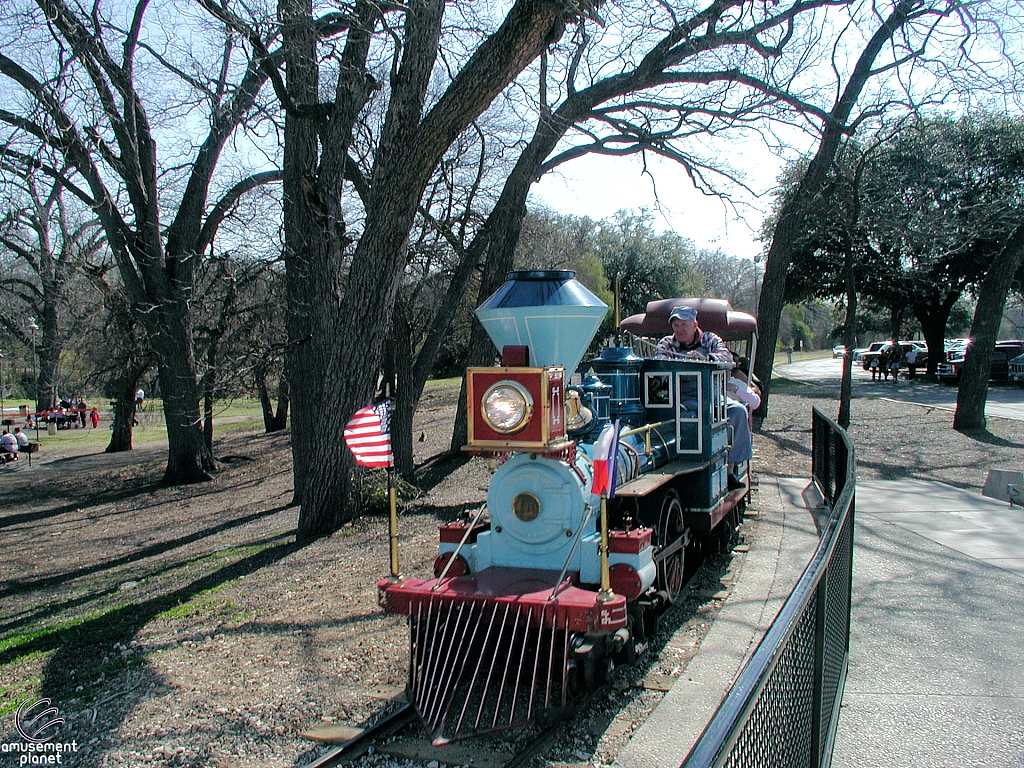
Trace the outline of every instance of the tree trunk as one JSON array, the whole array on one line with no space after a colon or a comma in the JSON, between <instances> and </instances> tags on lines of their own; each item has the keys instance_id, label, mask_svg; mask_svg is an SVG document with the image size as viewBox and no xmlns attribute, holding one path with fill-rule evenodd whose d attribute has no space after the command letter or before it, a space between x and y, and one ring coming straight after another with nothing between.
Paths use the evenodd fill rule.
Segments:
<instances>
[{"instance_id":1,"label":"tree trunk","mask_svg":"<svg viewBox=\"0 0 1024 768\"><path fill-rule=\"evenodd\" d=\"M392 398L391 438L396 470L401 477L409 482L414 482L415 478L412 438L412 422L418 394L413 381L413 354L408 315L403 301L399 299L396 303L392 321L391 350L395 351L392 357L392 364L395 386Z\"/></svg>"},{"instance_id":2,"label":"tree trunk","mask_svg":"<svg viewBox=\"0 0 1024 768\"><path fill-rule=\"evenodd\" d=\"M266 431L270 432L282 431L287 428L290 400L290 392L287 379L281 378L278 384L278 398L277 407L271 428Z\"/></svg>"},{"instance_id":3,"label":"tree trunk","mask_svg":"<svg viewBox=\"0 0 1024 768\"><path fill-rule=\"evenodd\" d=\"M957 405L953 423L954 429L965 431L986 429L985 411L992 358L1005 303L1014 275L1024 259L1024 225L1019 225L1015 230L985 276L979 290L978 301L972 323L971 336L973 340L968 349L961 375L957 398Z\"/></svg>"},{"instance_id":4,"label":"tree trunk","mask_svg":"<svg viewBox=\"0 0 1024 768\"><path fill-rule=\"evenodd\" d=\"M186 484L211 480L210 472L215 471L215 463L211 449L207 446L200 411L199 387L195 377L195 368L190 335L186 333L174 341L168 342L166 338L153 339L153 348L157 358L161 393L168 438L168 461L162 481L164 485Z\"/></svg>"},{"instance_id":5,"label":"tree trunk","mask_svg":"<svg viewBox=\"0 0 1024 768\"><path fill-rule=\"evenodd\" d=\"M853 247L850 232L855 225L859 212L859 204L854 204L853 220L844 233L844 279L846 295L846 312L843 339L846 352L844 356L840 395L840 404L837 422L843 429L848 429L851 421L853 349L855 345L856 333L855 328L858 299L855 280Z\"/></svg>"},{"instance_id":6,"label":"tree trunk","mask_svg":"<svg viewBox=\"0 0 1024 768\"><path fill-rule=\"evenodd\" d=\"M201 381L201 388L203 400L203 434L206 447L212 454L213 448L215 396L218 351L222 332L218 331L212 334L207 350L207 369Z\"/></svg>"},{"instance_id":7,"label":"tree trunk","mask_svg":"<svg viewBox=\"0 0 1024 768\"><path fill-rule=\"evenodd\" d=\"M113 403L113 417L111 438L104 452L111 453L129 451L133 449L132 439L135 420L135 394L139 380L146 369L142 367L134 367L122 378L117 389L116 398Z\"/></svg>"},{"instance_id":8,"label":"tree trunk","mask_svg":"<svg viewBox=\"0 0 1024 768\"><path fill-rule=\"evenodd\" d=\"M923 335L928 348L927 369L928 376L934 378L938 364L944 360L945 352L945 332L951 310L961 295L959 290L939 295L930 296L928 301L921 301L914 304L913 309L915 316L921 324Z\"/></svg>"},{"instance_id":9,"label":"tree trunk","mask_svg":"<svg viewBox=\"0 0 1024 768\"><path fill-rule=\"evenodd\" d=\"M565 29L561 4L521 0L511 8L504 23L477 51L425 117L422 108L436 57L444 3L436 0L408 4L400 66L392 73L388 109L365 203L366 218L342 291L343 227L339 205L343 167L353 123L364 100L358 89L369 90L368 83L339 84L329 139L325 141L322 165L318 164L317 124L288 112L285 130L285 256L288 273L290 351L287 375L297 394L293 418L293 447L296 499L301 504L298 531L300 541L331 533L357 514L348 505L352 461L341 437L344 421L369 402L380 363L417 204L437 162L459 134L488 107L495 96ZM311 6L303 0L281 0L289 91L297 103L316 103L318 86ZM327 420L314 436L315 417L325 407L338 417ZM354 38L351 33L342 59L350 54ZM354 107L348 115L338 108L341 101ZM350 77L353 69L342 67L342 77Z\"/></svg>"},{"instance_id":10,"label":"tree trunk","mask_svg":"<svg viewBox=\"0 0 1024 768\"><path fill-rule=\"evenodd\" d=\"M759 304L759 340L754 369L762 388L762 402L754 414L756 424L760 424L768 414L772 370L785 294L786 277L791 260L792 247L803 224L804 212L812 206L822 190L853 109L871 76L874 60L899 28L904 24L918 5L918 0L901 0L890 16L876 32L861 53L847 86L831 112L816 153L794 196L781 211L768 253Z\"/></svg>"},{"instance_id":11,"label":"tree trunk","mask_svg":"<svg viewBox=\"0 0 1024 768\"><path fill-rule=\"evenodd\" d=\"M287 417L289 405L289 393L287 380L282 377L278 385L278 403L276 414L266 380L267 370L266 364L260 364L255 373L255 379L263 417L264 429L266 434L284 430L287 425Z\"/></svg>"},{"instance_id":12,"label":"tree trunk","mask_svg":"<svg viewBox=\"0 0 1024 768\"><path fill-rule=\"evenodd\" d=\"M894 341L899 342L902 337L902 326L904 310L903 305L899 303L899 298L890 309L890 338Z\"/></svg>"},{"instance_id":13,"label":"tree trunk","mask_svg":"<svg viewBox=\"0 0 1024 768\"><path fill-rule=\"evenodd\" d=\"M55 307L60 297L54 298L52 302L48 296L48 301L39 320L41 331L41 342L34 351L38 362L38 373L35 385L36 412L52 410L57 407L59 396L57 384L61 344L59 340L59 321ZM71 392L64 395L69 397Z\"/></svg>"}]
</instances>

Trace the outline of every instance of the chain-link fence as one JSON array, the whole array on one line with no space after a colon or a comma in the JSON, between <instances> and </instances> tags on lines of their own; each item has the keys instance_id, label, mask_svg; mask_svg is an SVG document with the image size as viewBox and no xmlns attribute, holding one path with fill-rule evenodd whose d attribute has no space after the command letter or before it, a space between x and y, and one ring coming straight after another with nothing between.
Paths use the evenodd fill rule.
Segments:
<instances>
[{"instance_id":1,"label":"chain-link fence","mask_svg":"<svg viewBox=\"0 0 1024 768\"><path fill-rule=\"evenodd\" d=\"M777 617L684 762L682 768L756 767L767 768L824 768L829 765L849 655L854 516L855 464L853 448L846 433L831 419L815 408L812 413L812 475L831 511L816 552Z\"/></svg>"}]
</instances>

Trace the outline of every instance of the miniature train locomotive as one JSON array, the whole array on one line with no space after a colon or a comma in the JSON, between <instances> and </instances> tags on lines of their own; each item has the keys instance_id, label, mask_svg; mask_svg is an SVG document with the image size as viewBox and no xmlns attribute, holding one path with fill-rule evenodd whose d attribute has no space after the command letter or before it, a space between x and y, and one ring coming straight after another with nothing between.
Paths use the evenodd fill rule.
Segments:
<instances>
[{"instance_id":1,"label":"miniature train locomotive","mask_svg":"<svg viewBox=\"0 0 1024 768\"><path fill-rule=\"evenodd\" d=\"M731 441L725 414L729 364L645 359L628 347L609 346L571 380L609 308L565 271L510 272L507 282L476 311L503 358L501 367L468 369L468 452L491 459L495 467L485 506L471 519L442 525L434 577L381 580L379 601L386 611L410 617L409 695L435 744L526 724L540 713L567 707L582 693L605 680L617 661L630 661L645 650L660 615L680 594L686 582L686 553L735 529L749 490L749 472L742 470L742 488L728 488L726 455ZM670 307L684 302L696 307L701 326L747 347L740 352L752 355L757 322L720 301L679 299L650 303L646 313L623 320L620 327L638 336L668 333ZM600 513L602 499L594 494L595 449L604 426L617 421L620 429L611 460L617 464L617 486Z\"/></svg>"}]
</instances>

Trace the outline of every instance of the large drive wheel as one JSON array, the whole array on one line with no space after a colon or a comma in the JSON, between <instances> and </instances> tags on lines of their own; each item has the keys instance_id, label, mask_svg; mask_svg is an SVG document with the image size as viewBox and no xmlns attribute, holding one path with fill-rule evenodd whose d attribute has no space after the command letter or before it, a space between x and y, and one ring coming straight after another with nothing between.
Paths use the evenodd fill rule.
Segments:
<instances>
[{"instance_id":1,"label":"large drive wheel","mask_svg":"<svg viewBox=\"0 0 1024 768\"><path fill-rule=\"evenodd\" d=\"M685 549L690 538L684 522L682 505L677 491L669 489L662 496L658 517L657 530L659 551L655 557L658 569L657 580L657 588L664 593L670 603L674 603L679 597L685 584Z\"/></svg>"}]
</instances>

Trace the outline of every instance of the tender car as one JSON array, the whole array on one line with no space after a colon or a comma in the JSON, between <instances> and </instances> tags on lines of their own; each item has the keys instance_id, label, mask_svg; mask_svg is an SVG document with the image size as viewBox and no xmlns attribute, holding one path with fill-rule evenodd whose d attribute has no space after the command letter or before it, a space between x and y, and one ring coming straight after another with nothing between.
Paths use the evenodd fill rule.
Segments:
<instances>
[{"instance_id":1,"label":"tender car","mask_svg":"<svg viewBox=\"0 0 1024 768\"><path fill-rule=\"evenodd\" d=\"M990 381L1005 381L1009 379L1009 361L1024 353L1024 341L1020 340L997 341L994 349L990 372ZM941 381L952 384L959 383L965 358L970 347L968 343L962 350L948 352L946 361L939 364L936 371L936 377Z\"/></svg>"},{"instance_id":2,"label":"tender car","mask_svg":"<svg viewBox=\"0 0 1024 768\"><path fill-rule=\"evenodd\" d=\"M1008 361L1008 374L1009 380L1014 382L1019 386L1024 387L1024 353Z\"/></svg>"},{"instance_id":3,"label":"tender car","mask_svg":"<svg viewBox=\"0 0 1024 768\"><path fill-rule=\"evenodd\" d=\"M833 359L846 357L847 353L847 348L843 345L837 345L832 348L832 357Z\"/></svg>"}]
</instances>

